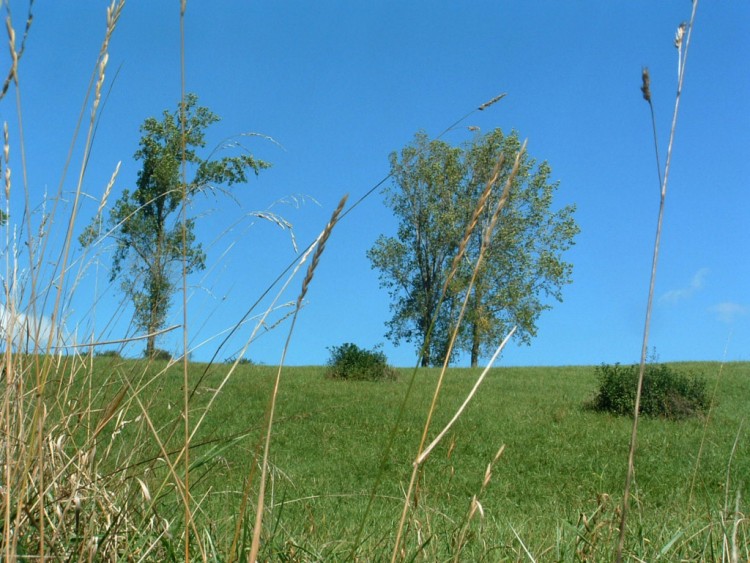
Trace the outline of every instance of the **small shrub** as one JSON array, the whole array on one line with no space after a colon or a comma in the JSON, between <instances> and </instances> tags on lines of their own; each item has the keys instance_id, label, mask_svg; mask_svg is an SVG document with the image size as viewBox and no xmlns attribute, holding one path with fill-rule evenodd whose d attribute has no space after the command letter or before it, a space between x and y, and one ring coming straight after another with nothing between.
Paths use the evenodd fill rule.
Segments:
<instances>
[{"instance_id":1,"label":"small shrub","mask_svg":"<svg viewBox=\"0 0 750 563\"><path fill-rule=\"evenodd\" d=\"M252 359L245 357L241 357L237 363L240 365L246 365L255 366L256 364ZM226 359L225 362L227 364L234 364L237 360L237 356L233 356Z\"/></svg>"},{"instance_id":2,"label":"small shrub","mask_svg":"<svg viewBox=\"0 0 750 563\"><path fill-rule=\"evenodd\" d=\"M664 364L647 364L643 382L640 406L640 413L645 415L670 419L682 419L702 413L708 408L705 380L692 374L682 374ZM596 370L599 383L599 387L590 404L593 409L602 412L608 412L618 415L633 415L639 370L639 365L626 366L601 364Z\"/></svg>"},{"instance_id":3,"label":"small shrub","mask_svg":"<svg viewBox=\"0 0 750 563\"><path fill-rule=\"evenodd\" d=\"M123 360L121 353L117 350L101 350L95 352L95 357L100 358L108 358L116 360Z\"/></svg>"},{"instance_id":4,"label":"small shrub","mask_svg":"<svg viewBox=\"0 0 750 563\"><path fill-rule=\"evenodd\" d=\"M385 354L376 347L371 350L363 349L352 343L346 343L341 345L328 348L331 354L328 364L327 376L336 379L377 381L378 380L394 380L397 376L396 371L388 365Z\"/></svg>"},{"instance_id":5,"label":"small shrub","mask_svg":"<svg viewBox=\"0 0 750 563\"><path fill-rule=\"evenodd\" d=\"M172 355L169 351L161 349L155 348L150 357L148 357L147 352L144 352L144 357L147 357L148 359L160 361L169 361L173 360Z\"/></svg>"}]
</instances>

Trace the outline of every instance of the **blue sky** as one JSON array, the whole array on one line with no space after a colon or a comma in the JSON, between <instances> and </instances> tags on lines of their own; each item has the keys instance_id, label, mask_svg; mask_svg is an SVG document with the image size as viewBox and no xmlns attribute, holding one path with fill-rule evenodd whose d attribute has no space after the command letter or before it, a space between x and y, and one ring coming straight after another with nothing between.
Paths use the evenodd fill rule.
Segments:
<instances>
[{"instance_id":1,"label":"blue sky","mask_svg":"<svg viewBox=\"0 0 750 563\"><path fill-rule=\"evenodd\" d=\"M186 17L186 87L223 119L209 131L209 149L239 133L244 146L274 167L233 192L236 199L197 200L190 212L201 217L198 233L208 253L209 270L190 278L189 333L196 360L207 360L216 351L223 331L233 326L296 255L289 232L251 213L272 211L290 222L300 249L314 239L344 192L354 201L388 174L388 154L403 147L420 128L435 136L457 119L503 91L507 97L484 112L476 112L442 138L457 145L471 137L468 127L514 129L529 140L529 154L551 164L559 205L575 203L581 232L568 258L574 265L573 283L564 290L564 301L543 315L532 346L510 347L500 362L505 365L558 365L637 361L640 350L659 197L649 110L639 91L642 65L649 66L660 147L665 151L677 85L677 52L672 43L678 23L690 17L691 1L545 2L448 2L436 0L407 2L188 2ZM670 177L650 344L662 360L750 360L750 264L748 260L750 201L746 180L750 174L750 3L739 1L700 2L688 62ZM123 161L112 196L134 186L139 164L133 160L143 119L176 107L180 94L179 2L131 2L126 4L110 46L106 101L86 171L78 230L88 222L118 161ZM29 191L33 206L50 208L60 183L68 148L104 32L106 2L38 3L19 74ZM390 302L364 255L380 233L395 234L396 222L376 192L337 226L328 245L295 328L287 363L297 365L325 363L329 347L349 341L368 348L381 343L392 364L413 366L417 356L409 344L394 348L385 338ZM65 331L82 339L114 340L133 334L127 323L131 310L108 280L106 246L75 263L67 288ZM14 187L10 205L14 217L22 216L23 200L15 90L0 102L0 119L9 123ZM83 152L79 139L64 186L63 211L50 226L49 256L58 253ZM278 363L289 324L282 324L253 342L246 354L256 362ZM220 361L236 353L252 333L248 323L216 354ZM13 21L20 34L26 14L25 3L12 2ZM173 332L158 345L177 352L183 337ZM279 299L281 304L296 300L301 278ZM183 314L175 307L171 321L181 323ZM137 355L141 346L131 345L124 352ZM267 299L252 314L260 314L269 303Z\"/></svg>"}]
</instances>

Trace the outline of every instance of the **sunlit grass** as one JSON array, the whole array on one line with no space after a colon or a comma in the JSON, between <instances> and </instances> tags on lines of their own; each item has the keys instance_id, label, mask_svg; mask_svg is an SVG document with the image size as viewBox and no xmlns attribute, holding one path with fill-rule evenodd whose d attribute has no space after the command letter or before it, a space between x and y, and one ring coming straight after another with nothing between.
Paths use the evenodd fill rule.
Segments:
<instances>
[{"instance_id":1,"label":"sunlit grass","mask_svg":"<svg viewBox=\"0 0 750 563\"><path fill-rule=\"evenodd\" d=\"M486 467L501 445L506 445L480 501L485 517L476 517L467 536L466 554L498 553L514 558L523 552L517 534L530 552L539 556L561 550L574 554L580 526L599 510L596 553L611 553L625 467L631 420L586 411L584 404L597 386L593 367L563 367L559 368L494 368L477 398L421 472L406 545L413 551L430 536L426 549L431 557L450 557L462 521L483 480ZM287 368L278 399L264 537L265 557L271 557L269 549L305 548L313 559L345 554L362 518L370 489L380 470L380 454L405 390L404 376L397 382L343 382L325 378L325 368ZM750 481L750 456L742 441L732 456L737 431L743 432L744 408L750 393L750 364L724 365L717 400L707 431L708 445L696 470L696 458L706 421L698 419L675 422L650 418L641 421L632 536L626 547L643 556L653 556L679 534L669 553L696 556L710 540L727 495L727 473L729 469L729 499L746 498ZM214 544L228 548L244 480L254 462L263 426L265 405L274 383L276 367L240 366L193 442L194 495L202 500L196 518L210 528ZM368 521L362 558L385 557L390 548L411 467L408 461L417 444L438 370L420 370L413 396L384 470L383 483ZM166 429L179 413L181 372L176 366L159 375L149 412L156 425ZM478 370L452 369L447 374L444 393L435 416L437 426L446 422L472 385ZM135 445L137 425L125 426L116 438L124 451L138 451L132 473L143 478L143 466L155 466L149 487L154 489L162 472L150 458L159 456L155 448ZM199 415L205 399L222 378L228 366L215 366L197 391L193 411ZM711 386L719 372L719 364L690 364L690 369L705 373ZM689 489L695 471L697 485L693 500L689 503ZM197 379L205 366L192 365L190 377ZM94 371L106 372L104 359L98 361Z\"/></svg>"}]
</instances>

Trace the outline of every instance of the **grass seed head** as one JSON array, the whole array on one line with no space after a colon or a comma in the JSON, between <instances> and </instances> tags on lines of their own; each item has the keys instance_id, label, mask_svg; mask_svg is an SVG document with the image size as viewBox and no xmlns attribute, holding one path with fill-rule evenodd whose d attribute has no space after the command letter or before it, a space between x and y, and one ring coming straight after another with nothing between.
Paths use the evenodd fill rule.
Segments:
<instances>
[{"instance_id":1,"label":"grass seed head","mask_svg":"<svg viewBox=\"0 0 750 563\"><path fill-rule=\"evenodd\" d=\"M320 258L324 250L327 241L335 224L336 224L348 198L347 193L340 201L337 207L333 213L321 236L316 250L303 282L301 291L296 306L300 306L307 292Z\"/></svg>"},{"instance_id":2,"label":"grass seed head","mask_svg":"<svg viewBox=\"0 0 750 563\"><path fill-rule=\"evenodd\" d=\"M3 155L6 167L5 170L5 191L6 201L9 200L10 195L11 177L11 173L9 165L8 167L9 159L9 153L10 149L8 127L7 122L5 122L3 129Z\"/></svg>"},{"instance_id":3,"label":"grass seed head","mask_svg":"<svg viewBox=\"0 0 750 563\"><path fill-rule=\"evenodd\" d=\"M674 42L675 47L678 49L681 47L685 32L687 28L687 22L681 22L677 29Z\"/></svg>"},{"instance_id":4,"label":"grass seed head","mask_svg":"<svg viewBox=\"0 0 750 563\"><path fill-rule=\"evenodd\" d=\"M642 85L641 89L643 96L644 100L650 103L651 102L650 81L650 77L648 67L642 67Z\"/></svg>"},{"instance_id":5,"label":"grass seed head","mask_svg":"<svg viewBox=\"0 0 750 563\"><path fill-rule=\"evenodd\" d=\"M95 117L97 109L101 100L101 94L106 74L105 72L106 70L109 55L105 52L101 58L97 83L96 83L94 100L92 106L92 119Z\"/></svg>"},{"instance_id":6,"label":"grass seed head","mask_svg":"<svg viewBox=\"0 0 750 563\"><path fill-rule=\"evenodd\" d=\"M477 108L479 111L483 111L483 110L499 101L507 95L506 93L503 93L484 103Z\"/></svg>"},{"instance_id":7,"label":"grass seed head","mask_svg":"<svg viewBox=\"0 0 750 563\"><path fill-rule=\"evenodd\" d=\"M10 51L11 59L13 63L11 70L13 76L15 79L16 74L18 58L18 54L15 48L15 31L12 25L10 15L6 19L6 26L9 42L9 47Z\"/></svg>"},{"instance_id":8,"label":"grass seed head","mask_svg":"<svg viewBox=\"0 0 750 563\"><path fill-rule=\"evenodd\" d=\"M489 463L486 468L486 469L482 485L482 488L485 488L489 483L491 479L492 473L492 463Z\"/></svg>"},{"instance_id":9,"label":"grass seed head","mask_svg":"<svg viewBox=\"0 0 750 563\"><path fill-rule=\"evenodd\" d=\"M504 452L505 448L505 444L503 444L498 450L493 459L492 463L493 465L497 462Z\"/></svg>"},{"instance_id":10,"label":"grass seed head","mask_svg":"<svg viewBox=\"0 0 750 563\"><path fill-rule=\"evenodd\" d=\"M119 161L106 187L97 212L97 216L101 214L106 206L107 201L118 174L121 165L121 161Z\"/></svg>"},{"instance_id":11,"label":"grass seed head","mask_svg":"<svg viewBox=\"0 0 750 563\"><path fill-rule=\"evenodd\" d=\"M477 511L479 511L481 517L484 518L484 510L482 504L478 500L476 496L473 496L471 504L470 512L468 518L470 520L472 519Z\"/></svg>"}]
</instances>

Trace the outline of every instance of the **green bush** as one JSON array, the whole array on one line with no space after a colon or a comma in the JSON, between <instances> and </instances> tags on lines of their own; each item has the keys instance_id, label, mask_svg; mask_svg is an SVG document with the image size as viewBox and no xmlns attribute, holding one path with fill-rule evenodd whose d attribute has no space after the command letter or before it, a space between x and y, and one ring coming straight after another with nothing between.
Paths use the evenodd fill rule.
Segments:
<instances>
[{"instance_id":1,"label":"green bush","mask_svg":"<svg viewBox=\"0 0 750 563\"><path fill-rule=\"evenodd\" d=\"M248 365L255 366L256 364L252 359L245 357L241 357L237 363L240 365ZM225 364L234 364L237 360L237 356L231 356L225 360Z\"/></svg>"},{"instance_id":2,"label":"green bush","mask_svg":"<svg viewBox=\"0 0 750 563\"><path fill-rule=\"evenodd\" d=\"M94 352L97 358L107 358L119 360L122 360L123 358L121 354L118 350L102 350Z\"/></svg>"},{"instance_id":3,"label":"green bush","mask_svg":"<svg viewBox=\"0 0 750 563\"><path fill-rule=\"evenodd\" d=\"M388 365L385 354L376 347L371 350L363 349L352 343L346 343L341 345L328 348L331 354L328 364L327 376L336 379L376 381L381 380L394 380L397 376L396 371Z\"/></svg>"},{"instance_id":4,"label":"green bush","mask_svg":"<svg viewBox=\"0 0 750 563\"><path fill-rule=\"evenodd\" d=\"M160 361L170 361L173 359L172 355L169 351L157 348L153 350L152 354L149 359L146 351L144 351L144 356L148 359Z\"/></svg>"},{"instance_id":5,"label":"green bush","mask_svg":"<svg viewBox=\"0 0 750 563\"><path fill-rule=\"evenodd\" d=\"M647 364L644 374L640 405L640 413L649 416L671 419L682 419L702 413L708 408L708 398L706 392L706 383L704 379L692 374L682 374L664 364ZM608 412L618 415L633 415L639 370L639 365L626 366L603 364L595 369L600 385L589 406L600 412Z\"/></svg>"}]
</instances>

